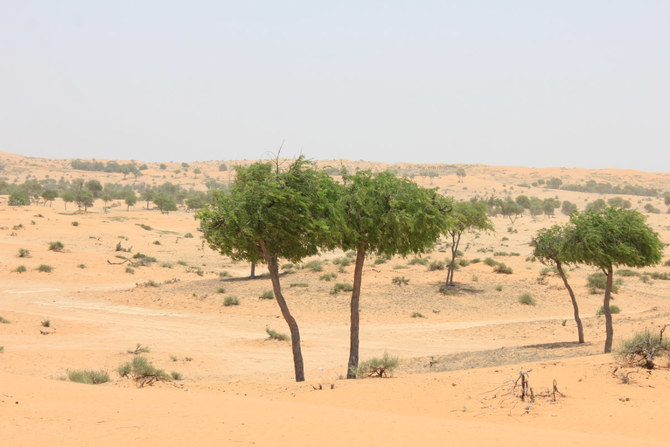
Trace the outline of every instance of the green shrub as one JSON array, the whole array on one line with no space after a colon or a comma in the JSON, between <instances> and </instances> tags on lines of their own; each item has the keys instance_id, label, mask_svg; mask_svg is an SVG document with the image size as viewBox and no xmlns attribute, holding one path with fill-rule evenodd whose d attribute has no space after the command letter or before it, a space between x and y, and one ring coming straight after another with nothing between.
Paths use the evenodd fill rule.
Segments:
<instances>
[{"instance_id":1,"label":"green shrub","mask_svg":"<svg viewBox=\"0 0 670 447\"><path fill-rule=\"evenodd\" d=\"M232 275L227 271L223 271L219 273L219 277L222 278L231 277Z\"/></svg>"},{"instance_id":2,"label":"green shrub","mask_svg":"<svg viewBox=\"0 0 670 447\"><path fill-rule=\"evenodd\" d=\"M427 265L428 265L430 261L428 259L424 258L413 258L413 259L409 261L409 265L417 265L417 264L426 266Z\"/></svg>"},{"instance_id":3,"label":"green shrub","mask_svg":"<svg viewBox=\"0 0 670 447\"><path fill-rule=\"evenodd\" d=\"M171 378L176 381L179 380L183 380L183 376L179 372L173 371L170 374Z\"/></svg>"},{"instance_id":4,"label":"green shrub","mask_svg":"<svg viewBox=\"0 0 670 447\"><path fill-rule=\"evenodd\" d=\"M290 285L289 283L289 288L297 287L302 288L306 288L310 285L307 283L291 283Z\"/></svg>"},{"instance_id":5,"label":"green shrub","mask_svg":"<svg viewBox=\"0 0 670 447\"><path fill-rule=\"evenodd\" d=\"M658 335L650 333L649 329L636 333L633 338L622 342L620 346L614 353L620 361L633 365L644 367L648 369L653 369L655 365L654 362L656 356L670 353L670 340L662 338L662 336L665 326Z\"/></svg>"},{"instance_id":6,"label":"green shrub","mask_svg":"<svg viewBox=\"0 0 670 447\"><path fill-rule=\"evenodd\" d=\"M622 311L621 310L617 305L610 305L610 313L613 314L618 314ZM595 315L598 317L604 315L604 306L601 306L597 311Z\"/></svg>"},{"instance_id":7,"label":"green shrub","mask_svg":"<svg viewBox=\"0 0 670 447\"><path fill-rule=\"evenodd\" d=\"M392 284L398 285L399 286L406 285L409 283L409 279L408 279L403 276L401 277L394 277L392 280Z\"/></svg>"},{"instance_id":8,"label":"green shrub","mask_svg":"<svg viewBox=\"0 0 670 447\"><path fill-rule=\"evenodd\" d=\"M9 324L12 323L8 320L1 316L0 317L0 323L3 324Z\"/></svg>"},{"instance_id":9,"label":"green shrub","mask_svg":"<svg viewBox=\"0 0 670 447\"><path fill-rule=\"evenodd\" d=\"M518 298L518 303L525 305L529 305L533 306L536 305L536 300L530 294L526 293L521 295Z\"/></svg>"},{"instance_id":10,"label":"green shrub","mask_svg":"<svg viewBox=\"0 0 670 447\"><path fill-rule=\"evenodd\" d=\"M76 227L79 226L79 222L77 221L73 221L72 220L71 225Z\"/></svg>"},{"instance_id":11,"label":"green shrub","mask_svg":"<svg viewBox=\"0 0 670 447\"><path fill-rule=\"evenodd\" d=\"M24 248L20 248L18 251L18 257L27 258L25 257L30 257L30 250Z\"/></svg>"},{"instance_id":12,"label":"green shrub","mask_svg":"<svg viewBox=\"0 0 670 447\"><path fill-rule=\"evenodd\" d=\"M170 380L170 378L163 370L155 368L145 357L135 356L132 361L121 365L118 367L117 371L121 377L130 377L137 382L139 387L143 387L145 385L150 385L157 381L166 380Z\"/></svg>"},{"instance_id":13,"label":"green shrub","mask_svg":"<svg viewBox=\"0 0 670 447\"><path fill-rule=\"evenodd\" d=\"M629 269L620 269L615 272L617 275L627 277L636 276L640 276L640 274L639 273Z\"/></svg>"},{"instance_id":14,"label":"green shrub","mask_svg":"<svg viewBox=\"0 0 670 447\"><path fill-rule=\"evenodd\" d=\"M260 299L269 300L273 299L274 298L274 294L272 290L265 290L259 297Z\"/></svg>"},{"instance_id":15,"label":"green shrub","mask_svg":"<svg viewBox=\"0 0 670 447\"><path fill-rule=\"evenodd\" d=\"M591 294L597 294L601 290L605 291L607 278L605 274L601 272L595 272L597 273L590 274L587 278L587 284L589 287ZM619 289L618 286L624 283L621 279L617 279L613 281L612 288L612 293L618 293Z\"/></svg>"},{"instance_id":16,"label":"green shrub","mask_svg":"<svg viewBox=\"0 0 670 447\"><path fill-rule=\"evenodd\" d=\"M457 261L457 264L462 267L467 267L471 262L466 259L462 258Z\"/></svg>"},{"instance_id":17,"label":"green shrub","mask_svg":"<svg viewBox=\"0 0 670 447\"><path fill-rule=\"evenodd\" d=\"M46 328L50 327L50 320L43 320L42 322L41 320L41 325Z\"/></svg>"},{"instance_id":18,"label":"green shrub","mask_svg":"<svg viewBox=\"0 0 670 447\"><path fill-rule=\"evenodd\" d=\"M26 272L27 270L27 268L23 265L19 265L15 270L15 272L20 273Z\"/></svg>"},{"instance_id":19,"label":"green shrub","mask_svg":"<svg viewBox=\"0 0 670 447\"><path fill-rule=\"evenodd\" d=\"M84 264L78 264L77 267L81 269L85 269L86 267L86 265Z\"/></svg>"},{"instance_id":20,"label":"green shrub","mask_svg":"<svg viewBox=\"0 0 670 447\"><path fill-rule=\"evenodd\" d=\"M223 304L223 305L227 307L232 306L236 306L240 304L238 297L234 296L227 296L229 297L225 297Z\"/></svg>"},{"instance_id":21,"label":"green shrub","mask_svg":"<svg viewBox=\"0 0 670 447\"><path fill-rule=\"evenodd\" d=\"M125 272L130 274L134 274L135 272L135 271L131 266L130 268L129 266L125 268Z\"/></svg>"},{"instance_id":22,"label":"green shrub","mask_svg":"<svg viewBox=\"0 0 670 447\"><path fill-rule=\"evenodd\" d=\"M131 350L127 350L127 353L131 354L136 355L143 353L149 353L151 349L147 346L137 343L135 349Z\"/></svg>"},{"instance_id":23,"label":"green shrub","mask_svg":"<svg viewBox=\"0 0 670 447\"><path fill-rule=\"evenodd\" d=\"M158 240L156 240L152 242L154 243L152 244L157 245L161 245L161 242Z\"/></svg>"},{"instance_id":24,"label":"green shrub","mask_svg":"<svg viewBox=\"0 0 670 447\"><path fill-rule=\"evenodd\" d=\"M653 279L658 280L670 280L670 274L669 274L665 272L662 273L658 272L653 272L648 275Z\"/></svg>"},{"instance_id":25,"label":"green shrub","mask_svg":"<svg viewBox=\"0 0 670 447\"><path fill-rule=\"evenodd\" d=\"M291 339L290 338L287 334L280 333L268 327L266 327L266 332L271 340L283 341L287 341Z\"/></svg>"},{"instance_id":26,"label":"green shrub","mask_svg":"<svg viewBox=\"0 0 670 447\"><path fill-rule=\"evenodd\" d=\"M222 294L225 293L225 288L221 287L219 287L218 289L217 287L216 293Z\"/></svg>"},{"instance_id":27,"label":"green shrub","mask_svg":"<svg viewBox=\"0 0 670 447\"><path fill-rule=\"evenodd\" d=\"M193 234L189 232L185 234L184 237L185 238L192 238L195 236L191 235Z\"/></svg>"},{"instance_id":28,"label":"green shrub","mask_svg":"<svg viewBox=\"0 0 670 447\"><path fill-rule=\"evenodd\" d=\"M333 279L337 278L337 274L333 273L330 273L319 276L321 277L318 278L323 281L330 281Z\"/></svg>"},{"instance_id":29,"label":"green shrub","mask_svg":"<svg viewBox=\"0 0 670 447\"><path fill-rule=\"evenodd\" d=\"M500 252L494 252L493 256L500 256L502 257L509 256L509 253L502 251L498 251Z\"/></svg>"},{"instance_id":30,"label":"green shrub","mask_svg":"<svg viewBox=\"0 0 670 447\"><path fill-rule=\"evenodd\" d=\"M507 266L503 263L500 263L494 267L494 271L495 273L506 274L511 274L513 273L513 269L511 267Z\"/></svg>"},{"instance_id":31,"label":"green shrub","mask_svg":"<svg viewBox=\"0 0 670 447\"><path fill-rule=\"evenodd\" d=\"M435 261L430 263L429 268L428 266L429 271L444 270L445 266L446 265L442 262L438 261Z\"/></svg>"},{"instance_id":32,"label":"green shrub","mask_svg":"<svg viewBox=\"0 0 670 447\"><path fill-rule=\"evenodd\" d=\"M307 269L315 273L324 271L323 270L322 261L317 260L313 260L308 262L302 268Z\"/></svg>"},{"instance_id":33,"label":"green shrub","mask_svg":"<svg viewBox=\"0 0 670 447\"><path fill-rule=\"evenodd\" d=\"M4 346L0 346L0 353L3 353L4 351Z\"/></svg>"},{"instance_id":34,"label":"green shrub","mask_svg":"<svg viewBox=\"0 0 670 447\"><path fill-rule=\"evenodd\" d=\"M47 273L52 272L53 268L49 265L42 264L38 266L37 270L40 272L45 272Z\"/></svg>"},{"instance_id":35,"label":"green shrub","mask_svg":"<svg viewBox=\"0 0 670 447\"><path fill-rule=\"evenodd\" d=\"M426 318L422 313L418 312L413 312L411 315L412 318Z\"/></svg>"},{"instance_id":36,"label":"green shrub","mask_svg":"<svg viewBox=\"0 0 670 447\"><path fill-rule=\"evenodd\" d=\"M150 231L152 230L152 227L149 226L144 224L139 224L140 227L145 230Z\"/></svg>"},{"instance_id":37,"label":"green shrub","mask_svg":"<svg viewBox=\"0 0 670 447\"><path fill-rule=\"evenodd\" d=\"M347 283L336 283L333 287L330 292L330 294L336 294L341 291L349 292L353 291L353 287L351 284Z\"/></svg>"},{"instance_id":38,"label":"green shrub","mask_svg":"<svg viewBox=\"0 0 670 447\"><path fill-rule=\"evenodd\" d=\"M333 264L338 265L341 267L346 267L352 264L352 260L346 257L338 257L340 258L335 258L332 260Z\"/></svg>"},{"instance_id":39,"label":"green shrub","mask_svg":"<svg viewBox=\"0 0 670 447\"><path fill-rule=\"evenodd\" d=\"M495 290L499 292L503 290L503 286L501 285L496 285Z\"/></svg>"},{"instance_id":40,"label":"green shrub","mask_svg":"<svg viewBox=\"0 0 670 447\"><path fill-rule=\"evenodd\" d=\"M493 259L489 257L487 257L484 261L485 264L489 266L494 267L498 265L498 261L496 261Z\"/></svg>"},{"instance_id":41,"label":"green shrub","mask_svg":"<svg viewBox=\"0 0 670 447\"><path fill-rule=\"evenodd\" d=\"M471 281L474 282L478 282L478 278L479 280L478 276L473 274L471 278Z\"/></svg>"},{"instance_id":42,"label":"green shrub","mask_svg":"<svg viewBox=\"0 0 670 447\"><path fill-rule=\"evenodd\" d=\"M391 375L393 370L398 366L399 362L398 358L390 356L386 351L382 358L373 358L365 361L360 364L356 375L359 379L364 376L373 377L387 377Z\"/></svg>"},{"instance_id":43,"label":"green shrub","mask_svg":"<svg viewBox=\"0 0 670 447\"><path fill-rule=\"evenodd\" d=\"M64 249L64 245L59 241L54 241L49 243L48 250L53 251L61 251Z\"/></svg>"},{"instance_id":44,"label":"green shrub","mask_svg":"<svg viewBox=\"0 0 670 447\"><path fill-rule=\"evenodd\" d=\"M88 370L74 370L72 371L68 371L68 379L73 382L81 383L86 384L99 384L109 382L110 378L107 372L103 370L98 371Z\"/></svg>"}]
</instances>

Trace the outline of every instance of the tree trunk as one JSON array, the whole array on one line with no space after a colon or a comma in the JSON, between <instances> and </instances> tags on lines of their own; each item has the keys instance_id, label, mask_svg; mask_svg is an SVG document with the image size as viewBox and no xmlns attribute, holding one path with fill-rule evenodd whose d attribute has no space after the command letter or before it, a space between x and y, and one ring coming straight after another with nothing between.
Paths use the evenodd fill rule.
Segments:
<instances>
[{"instance_id":1,"label":"tree trunk","mask_svg":"<svg viewBox=\"0 0 670 447\"><path fill-rule=\"evenodd\" d=\"M267 262L275 298L280 308L282 314L290 330L294 364L295 378L296 382L301 382L305 380L304 371L304 365L301 350L299 329L297 323L292 315L282 294L279 278L279 274L278 261L276 255L271 255L266 248L265 244L261 244L264 258Z\"/></svg>"},{"instance_id":2,"label":"tree trunk","mask_svg":"<svg viewBox=\"0 0 670 447\"><path fill-rule=\"evenodd\" d=\"M613 270L611 266L606 273L607 280L606 285L604 301L603 305L606 324L606 338L604 352L606 353L610 353L612 349L613 335L613 329L612 316L610 308L611 294L613 279Z\"/></svg>"},{"instance_id":3,"label":"tree trunk","mask_svg":"<svg viewBox=\"0 0 670 447\"><path fill-rule=\"evenodd\" d=\"M253 279L256 277L255 272L256 265L255 263L251 263L251 265L250 278Z\"/></svg>"},{"instance_id":4,"label":"tree trunk","mask_svg":"<svg viewBox=\"0 0 670 447\"><path fill-rule=\"evenodd\" d=\"M585 343L584 336L583 326L579 315L579 311L577 302L573 291L567 280L567 278L562 268L562 264L557 261L556 266L558 271L563 281L565 286L568 291L572 302L574 313L574 317L577 325L578 333L578 343Z\"/></svg>"},{"instance_id":5,"label":"tree trunk","mask_svg":"<svg viewBox=\"0 0 670 447\"><path fill-rule=\"evenodd\" d=\"M350 318L351 322L350 335L350 350L347 373L347 379L356 379L359 362L359 337L360 327L359 323L360 319L360 293L362 281L362 274L366 251L366 244L362 244L357 247L357 254L354 273L354 280L350 306Z\"/></svg>"},{"instance_id":6,"label":"tree trunk","mask_svg":"<svg viewBox=\"0 0 670 447\"><path fill-rule=\"evenodd\" d=\"M453 233L452 236L452 245L451 250L452 256L451 261L448 267L447 273L446 286L453 286L453 278L455 267L455 260L456 254L458 250L458 246L460 242L461 233Z\"/></svg>"}]
</instances>

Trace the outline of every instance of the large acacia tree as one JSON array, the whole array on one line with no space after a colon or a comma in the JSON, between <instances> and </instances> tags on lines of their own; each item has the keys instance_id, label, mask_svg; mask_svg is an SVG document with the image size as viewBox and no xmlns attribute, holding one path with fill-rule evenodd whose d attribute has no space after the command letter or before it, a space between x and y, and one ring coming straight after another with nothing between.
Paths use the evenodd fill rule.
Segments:
<instances>
[{"instance_id":1,"label":"large acacia tree","mask_svg":"<svg viewBox=\"0 0 670 447\"><path fill-rule=\"evenodd\" d=\"M568 281L563 267L566 263L565 244L568 237L568 233L572 228L569 226L563 226L555 225L550 228L539 230L537 234L530 243L534 248L534 257L543 263L555 266L570 296L573 308L574 316L577 326L579 343L584 343L584 332L582 322L579 315L579 308L573 290Z\"/></svg>"},{"instance_id":2,"label":"large acacia tree","mask_svg":"<svg viewBox=\"0 0 670 447\"><path fill-rule=\"evenodd\" d=\"M613 327L610 306L614 266L643 267L658 264L662 258L663 245L658 235L645 223L646 217L636 211L614 207L605 206L600 209L592 209L580 213L576 211L570 217L570 230L563 245L564 258L565 262L586 264L599 268L606 276L606 285L603 305L606 324L606 339L604 353L611 352L613 337Z\"/></svg>"},{"instance_id":3,"label":"large acacia tree","mask_svg":"<svg viewBox=\"0 0 670 447\"><path fill-rule=\"evenodd\" d=\"M347 378L356 378L359 361L359 345L360 295L365 257L369 253L391 256L398 254L404 255L421 252L433 246L445 227L447 213L451 204L434 190L421 187L407 179L396 177L394 173L384 172L374 174L369 171L358 171L352 175L344 173L343 178L344 187L340 197L340 208L344 214L340 245L343 250L356 250L353 288L350 306L351 313L350 350L347 372Z\"/></svg>"},{"instance_id":4,"label":"large acacia tree","mask_svg":"<svg viewBox=\"0 0 670 447\"><path fill-rule=\"evenodd\" d=\"M468 202L460 201L455 203L447 219L446 232L452 239L451 250L452 257L447 270L447 275L445 283L448 286L453 285L453 278L455 267L455 260L461 238L464 232L472 230L492 231L494 228L486 213L486 205L481 202L472 201Z\"/></svg>"},{"instance_id":5,"label":"large acacia tree","mask_svg":"<svg viewBox=\"0 0 670 447\"><path fill-rule=\"evenodd\" d=\"M247 167L236 167L236 180L228 192L218 191L213 193L211 203L196 215L201 220L205 239L212 248L236 260L267 264L276 301L290 330L296 382L305 380L298 324L289 309L281 289L278 259L282 258L292 262L298 262L305 257L316 254L323 248L333 248L337 239L339 225L335 223L338 186L325 172L316 170L311 163L301 157L282 170L278 159L273 163L255 163Z\"/></svg>"}]
</instances>

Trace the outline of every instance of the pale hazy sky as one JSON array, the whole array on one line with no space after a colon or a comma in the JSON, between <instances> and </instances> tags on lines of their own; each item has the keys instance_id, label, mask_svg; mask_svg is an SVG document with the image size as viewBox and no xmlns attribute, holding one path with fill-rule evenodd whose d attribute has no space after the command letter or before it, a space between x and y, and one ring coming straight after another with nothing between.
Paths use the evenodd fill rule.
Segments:
<instances>
[{"instance_id":1,"label":"pale hazy sky","mask_svg":"<svg viewBox=\"0 0 670 447\"><path fill-rule=\"evenodd\" d=\"M0 151L53 158L135 159L143 161L180 161L265 158L284 141L284 156L303 154L314 159L342 158L392 162L503 164L542 167L631 168L650 171L670 172L670 1L510 1L202 1L0 0Z\"/></svg>"}]
</instances>

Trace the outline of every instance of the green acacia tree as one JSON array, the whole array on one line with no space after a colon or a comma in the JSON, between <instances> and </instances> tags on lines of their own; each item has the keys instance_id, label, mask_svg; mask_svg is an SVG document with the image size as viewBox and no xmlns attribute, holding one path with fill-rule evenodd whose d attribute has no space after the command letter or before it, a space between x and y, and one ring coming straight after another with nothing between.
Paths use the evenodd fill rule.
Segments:
<instances>
[{"instance_id":1,"label":"green acacia tree","mask_svg":"<svg viewBox=\"0 0 670 447\"><path fill-rule=\"evenodd\" d=\"M574 316L577 326L579 343L584 343L584 332L582 322L579 316L579 309L574 292L569 283L563 267L566 263L565 258L565 243L568 238L568 232L571 231L571 226L566 226L555 225L550 228L539 230L537 234L531 241L531 245L534 249L533 256L545 265L551 265L555 266L570 296L573 308Z\"/></svg>"},{"instance_id":2,"label":"green acacia tree","mask_svg":"<svg viewBox=\"0 0 670 447\"><path fill-rule=\"evenodd\" d=\"M344 215L340 246L344 250L356 250L353 287L350 306L351 311L350 350L347 372L347 378L355 378L359 362L360 298L364 262L367 253L391 256L398 254L405 256L411 253L418 253L432 247L445 227L447 213L451 204L434 190L420 187L410 180L396 177L394 173L384 172L373 174L369 171L358 171L354 174L343 173L344 186L340 198L339 207Z\"/></svg>"},{"instance_id":3,"label":"green acacia tree","mask_svg":"<svg viewBox=\"0 0 670 447\"><path fill-rule=\"evenodd\" d=\"M284 169L280 169L279 159L272 163L255 163L247 167L236 167L236 179L229 191L214 191L209 205L201 210L196 217L201 221L205 239L210 247L235 260L242 260L252 263L266 263L270 274L274 295L290 331L296 382L305 380L298 324L289 309L281 289L278 260L282 258L295 263L308 256L317 254L320 249L332 249L337 245L339 224L336 203L339 187L325 172L316 170L312 164L301 157Z\"/></svg>"},{"instance_id":4,"label":"green acacia tree","mask_svg":"<svg viewBox=\"0 0 670 447\"><path fill-rule=\"evenodd\" d=\"M563 248L565 262L586 264L599 268L606 276L606 285L603 306L606 324L605 354L611 352L613 337L612 316L610 306L614 267L620 266L635 267L643 267L657 264L662 260L663 245L658 235L645 223L646 217L636 211L607 206L600 209L591 209L580 213L576 210L570 217L570 227Z\"/></svg>"},{"instance_id":5,"label":"green acacia tree","mask_svg":"<svg viewBox=\"0 0 670 447\"><path fill-rule=\"evenodd\" d=\"M471 201L470 202L460 201L455 203L447 219L446 230L446 234L451 237L452 242L451 247L451 260L448 267L445 285L452 286L455 267L455 260L461 238L464 233L472 230L493 231L494 228L486 213L486 206L484 203Z\"/></svg>"}]
</instances>

